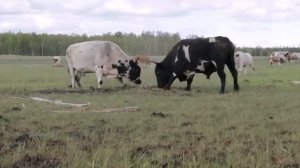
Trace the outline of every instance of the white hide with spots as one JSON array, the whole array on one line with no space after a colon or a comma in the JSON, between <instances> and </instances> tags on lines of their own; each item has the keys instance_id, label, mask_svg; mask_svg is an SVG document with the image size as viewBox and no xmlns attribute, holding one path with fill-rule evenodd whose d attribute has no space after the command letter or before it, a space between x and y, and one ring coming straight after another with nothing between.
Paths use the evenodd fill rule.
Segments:
<instances>
[{"instance_id":1,"label":"white hide with spots","mask_svg":"<svg viewBox=\"0 0 300 168\"><path fill-rule=\"evenodd\" d=\"M299 62L300 60L300 53L296 52L293 52L288 54L288 58L290 61L294 61Z\"/></svg>"},{"instance_id":2,"label":"white hide with spots","mask_svg":"<svg viewBox=\"0 0 300 168\"><path fill-rule=\"evenodd\" d=\"M107 41L88 41L86 42L76 43L69 46L66 51L66 57L71 78L72 89L75 87L75 75L77 74L92 73L96 73L98 88L100 88L102 84L102 77L116 77L118 73L117 70L112 67L112 64L119 65L119 60L126 65L124 66L128 66L130 58L119 46L114 43Z\"/></svg>"},{"instance_id":3,"label":"white hide with spots","mask_svg":"<svg viewBox=\"0 0 300 168\"><path fill-rule=\"evenodd\" d=\"M269 62L271 66L275 63L279 64L277 65L280 66L281 66L281 64L286 62L288 61L286 55L287 57L288 53L287 51L275 51L277 52L272 52L269 58Z\"/></svg>"},{"instance_id":4,"label":"white hide with spots","mask_svg":"<svg viewBox=\"0 0 300 168\"><path fill-rule=\"evenodd\" d=\"M64 66L61 61L61 57L59 56L54 56L53 59L53 67L64 67Z\"/></svg>"},{"instance_id":5,"label":"white hide with spots","mask_svg":"<svg viewBox=\"0 0 300 168\"><path fill-rule=\"evenodd\" d=\"M53 59L54 63L58 62L61 63L61 57L59 56L54 56Z\"/></svg>"},{"instance_id":6,"label":"white hide with spots","mask_svg":"<svg viewBox=\"0 0 300 168\"><path fill-rule=\"evenodd\" d=\"M247 68L248 66L252 68L254 72L255 67L254 69L254 64L252 55L250 53L246 53L241 51L236 51L238 52L235 52L234 56L235 62L235 66L238 71L239 75L244 74L248 73L247 72Z\"/></svg>"}]
</instances>

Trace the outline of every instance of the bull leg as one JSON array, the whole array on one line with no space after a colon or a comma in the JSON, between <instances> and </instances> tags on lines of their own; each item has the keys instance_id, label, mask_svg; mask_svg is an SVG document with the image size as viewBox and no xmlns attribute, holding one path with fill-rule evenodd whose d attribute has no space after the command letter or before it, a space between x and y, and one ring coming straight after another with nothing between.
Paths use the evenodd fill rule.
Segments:
<instances>
[{"instance_id":1,"label":"bull leg","mask_svg":"<svg viewBox=\"0 0 300 168\"><path fill-rule=\"evenodd\" d=\"M100 67L98 65L96 68L96 75L97 81L98 89L101 89L103 83L102 79L103 75L103 73Z\"/></svg>"},{"instance_id":2,"label":"bull leg","mask_svg":"<svg viewBox=\"0 0 300 168\"><path fill-rule=\"evenodd\" d=\"M246 75L248 72L249 66L246 66L244 69L244 74ZM250 67L251 67L251 66L250 65Z\"/></svg>"},{"instance_id":3,"label":"bull leg","mask_svg":"<svg viewBox=\"0 0 300 168\"><path fill-rule=\"evenodd\" d=\"M278 63L278 67L281 67L281 62L280 61L276 62Z\"/></svg>"},{"instance_id":4,"label":"bull leg","mask_svg":"<svg viewBox=\"0 0 300 168\"><path fill-rule=\"evenodd\" d=\"M70 76L71 82L71 86L68 87L75 88L75 69L71 66L69 64L68 69Z\"/></svg>"},{"instance_id":5,"label":"bull leg","mask_svg":"<svg viewBox=\"0 0 300 168\"><path fill-rule=\"evenodd\" d=\"M191 89L191 83L193 82L194 74L190 76L189 76L187 80L187 87L185 89L186 91L190 91Z\"/></svg>"},{"instance_id":6,"label":"bull leg","mask_svg":"<svg viewBox=\"0 0 300 168\"><path fill-rule=\"evenodd\" d=\"M251 69L252 67L253 71L255 71L255 67L252 63L251 65Z\"/></svg>"},{"instance_id":7,"label":"bull leg","mask_svg":"<svg viewBox=\"0 0 300 168\"><path fill-rule=\"evenodd\" d=\"M234 89L235 91L239 91L238 78L237 71L235 67L234 68L234 63L227 63L227 67L228 67L230 71L234 81ZM225 75L224 71L223 69L223 72ZM223 68L224 70L224 67Z\"/></svg>"},{"instance_id":8,"label":"bull leg","mask_svg":"<svg viewBox=\"0 0 300 168\"><path fill-rule=\"evenodd\" d=\"M271 59L269 62L271 66L272 68L273 66L273 61Z\"/></svg>"},{"instance_id":9,"label":"bull leg","mask_svg":"<svg viewBox=\"0 0 300 168\"><path fill-rule=\"evenodd\" d=\"M174 80L178 77L173 75L169 81L164 87L165 90L170 90L170 87L174 81Z\"/></svg>"},{"instance_id":10,"label":"bull leg","mask_svg":"<svg viewBox=\"0 0 300 168\"><path fill-rule=\"evenodd\" d=\"M240 66L238 70L238 75L242 75L243 73L243 67L241 63Z\"/></svg>"},{"instance_id":11,"label":"bull leg","mask_svg":"<svg viewBox=\"0 0 300 168\"><path fill-rule=\"evenodd\" d=\"M76 71L75 74L75 80L79 88L81 88L82 87L80 82L81 74L80 72Z\"/></svg>"},{"instance_id":12,"label":"bull leg","mask_svg":"<svg viewBox=\"0 0 300 168\"><path fill-rule=\"evenodd\" d=\"M221 83L221 87L219 92L220 94L224 94L226 81L226 75L224 71L224 68L219 68L217 71L217 73L219 76Z\"/></svg>"}]
</instances>

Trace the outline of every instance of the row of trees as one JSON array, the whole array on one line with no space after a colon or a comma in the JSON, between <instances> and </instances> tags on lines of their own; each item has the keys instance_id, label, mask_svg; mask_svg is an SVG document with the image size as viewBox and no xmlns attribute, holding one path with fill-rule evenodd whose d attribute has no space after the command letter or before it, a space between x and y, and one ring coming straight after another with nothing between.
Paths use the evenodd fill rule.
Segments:
<instances>
[{"instance_id":1,"label":"row of trees","mask_svg":"<svg viewBox=\"0 0 300 168\"><path fill-rule=\"evenodd\" d=\"M5 33L0 33L0 54L5 55L20 55L43 56L65 55L66 48L71 44L84 41L95 40L106 40L114 42L120 46L124 51L130 55L165 55L172 47L176 43L181 39L180 35L177 33L170 33L158 31L156 32L146 31L139 35L132 33L114 32L116 33L107 33L100 35L88 36L84 34L82 35L74 34L70 35L60 34L47 34L25 33L20 32L16 33L9 32ZM266 56L270 55L272 51L283 51L300 52L299 48L280 47L274 48L263 48L259 46L255 47L237 47L237 50L240 50L251 53L252 55L259 56ZM197 35L190 35L189 38L197 38Z\"/></svg>"},{"instance_id":2,"label":"row of trees","mask_svg":"<svg viewBox=\"0 0 300 168\"><path fill-rule=\"evenodd\" d=\"M79 42L94 40L106 40L114 42L120 46L124 51L130 55L146 54L147 55L165 55L170 49L174 44L180 40L180 36L178 33L172 34L165 32L143 32L142 34L138 35L131 33L115 32L117 33L108 33L101 35L88 36L84 34L82 35L74 34L70 35L60 34L55 35L51 34L22 33L13 33L10 32L6 33L0 33L0 54L19 55L44 56L65 55L66 48L71 44Z\"/></svg>"}]
</instances>

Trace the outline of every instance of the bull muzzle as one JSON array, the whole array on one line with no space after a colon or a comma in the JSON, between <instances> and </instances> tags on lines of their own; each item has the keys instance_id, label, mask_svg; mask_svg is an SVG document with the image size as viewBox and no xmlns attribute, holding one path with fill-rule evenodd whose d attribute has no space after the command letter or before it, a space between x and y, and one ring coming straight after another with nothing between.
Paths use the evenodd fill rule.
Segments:
<instances>
[{"instance_id":1,"label":"bull muzzle","mask_svg":"<svg viewBox=\"0 0 300 168\"><path fill-rule=\"evenodd\" d=\"M140 84L143 82L139 79L141 78L136 78L138 79L133 80L134 83L139 85Z\"/></svg>"}]
</instances>

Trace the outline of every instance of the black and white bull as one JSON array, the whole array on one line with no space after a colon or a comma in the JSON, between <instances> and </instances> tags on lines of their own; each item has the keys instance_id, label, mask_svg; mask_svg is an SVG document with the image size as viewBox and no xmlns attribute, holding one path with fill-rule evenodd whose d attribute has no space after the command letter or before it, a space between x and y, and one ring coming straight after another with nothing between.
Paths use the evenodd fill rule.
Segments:
<instances>
[{"instance_id":1,"label":"black and white bull","mask_svg":"<svg viewBox=\"0 0 300 168\"><path fill-rule=\"evenodd\" d=\"M186 90L190 90L193 80L195 73L203 73L209 78L212 73L216 72L220 78L221 82L221 87L219 93L223 94L225 90L226 76L224 69L225 63L230 71L232 75L234 83L234 90L237 91L239 90L238 80L237 75L237 71L235 67L234 56L235 47L231 41L226 37L213 37L209 38L187 39L181 41L177 43L167 55L162 62L158 63L156 61L155 73L157 81L158 88L170 89L172 82L177 78L181 81L187 81L187 85Z\"/></svg>"}]
</instances>

